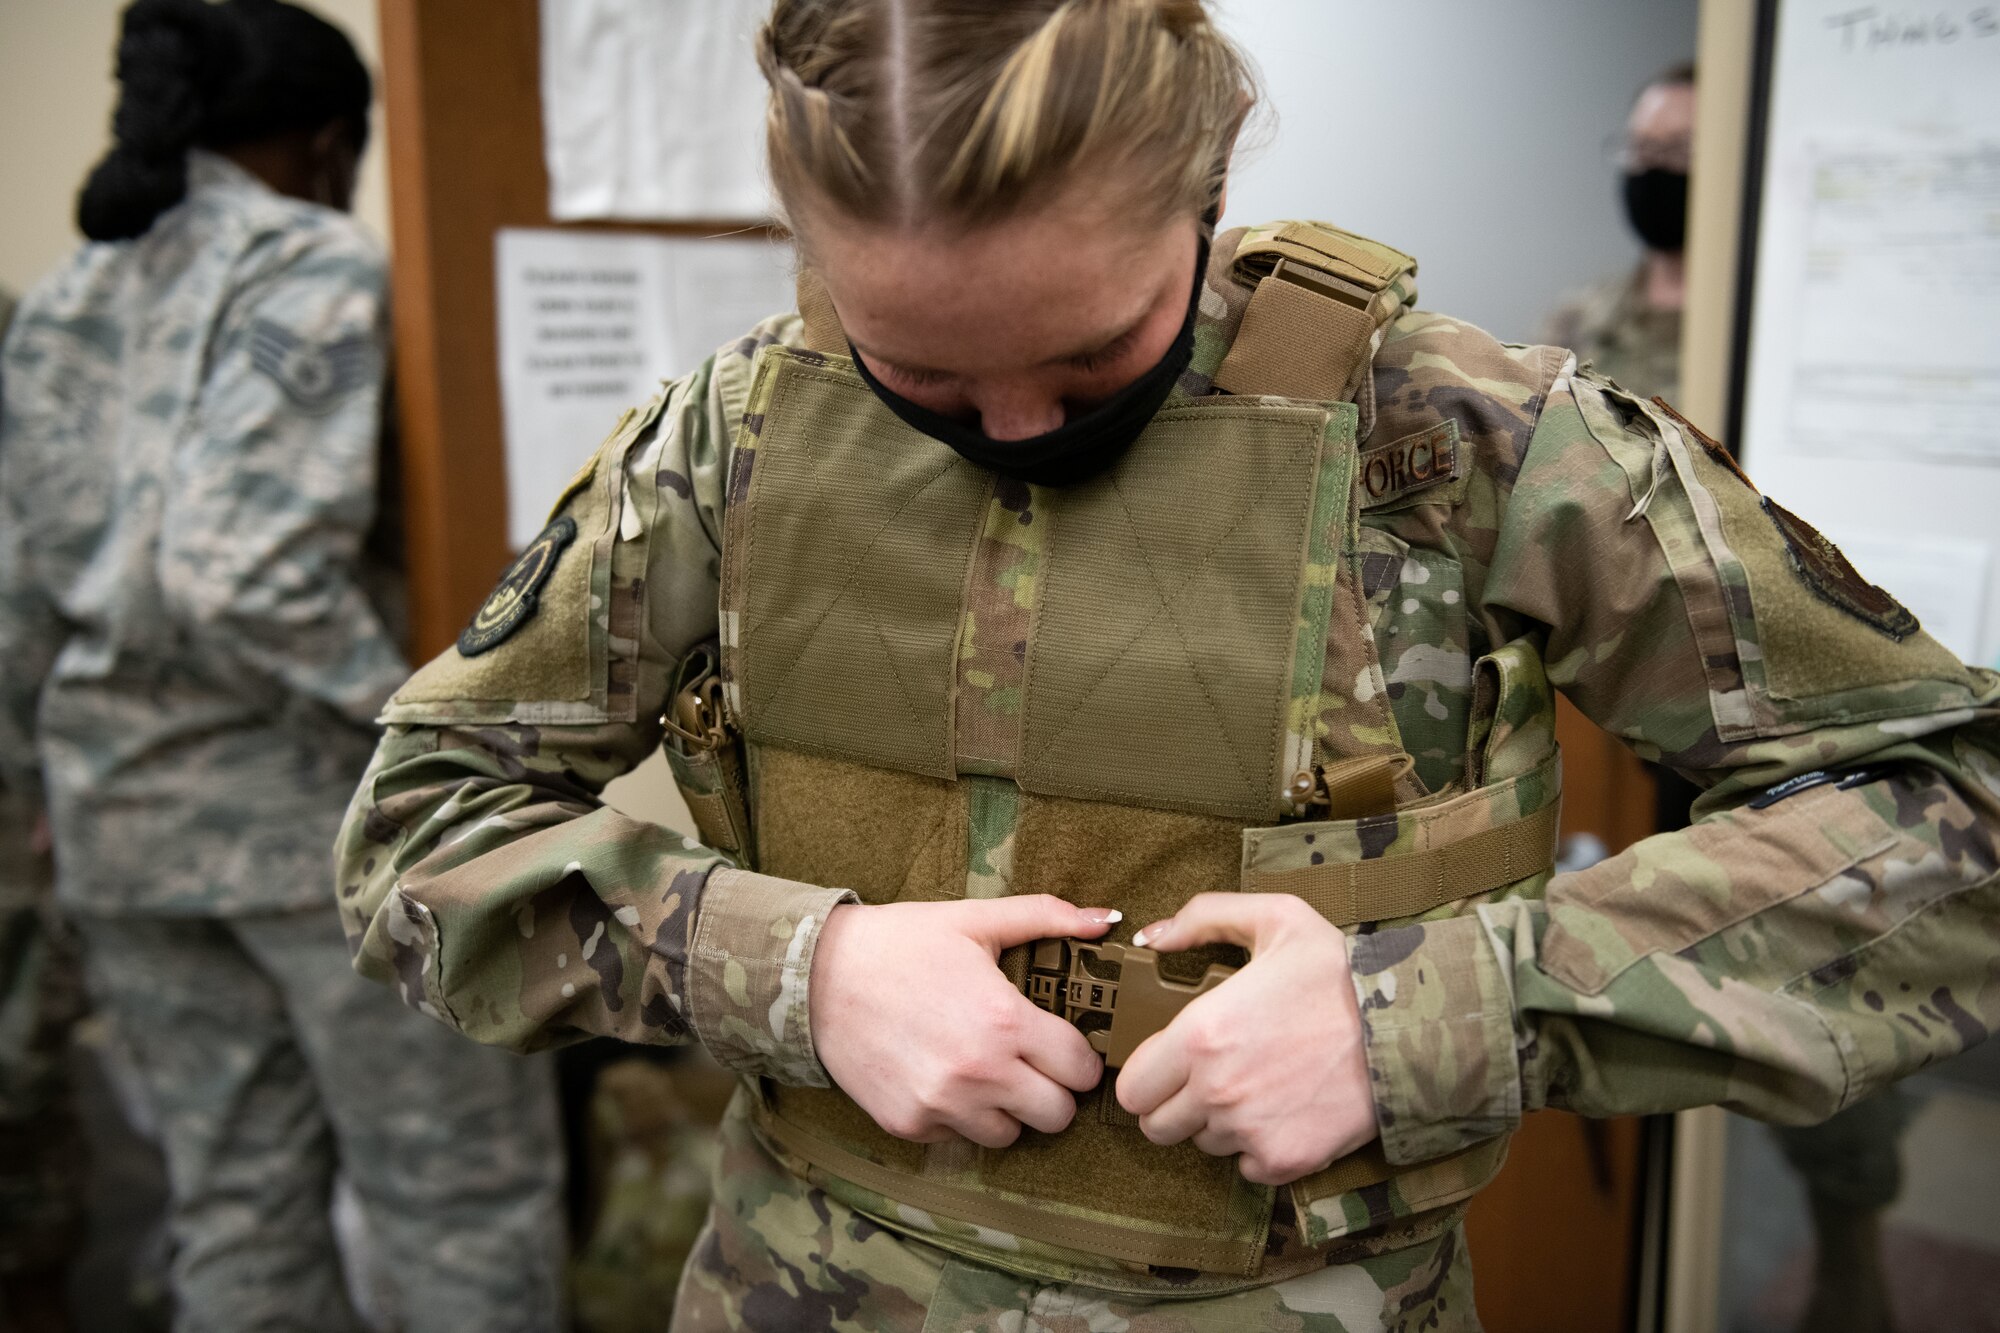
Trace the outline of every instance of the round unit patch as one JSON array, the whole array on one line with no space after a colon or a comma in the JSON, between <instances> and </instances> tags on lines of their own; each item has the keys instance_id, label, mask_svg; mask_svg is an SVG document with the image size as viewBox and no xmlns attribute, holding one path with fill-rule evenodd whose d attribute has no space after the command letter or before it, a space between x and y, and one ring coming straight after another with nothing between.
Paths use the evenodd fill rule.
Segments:
<instances>
[{"instance_id":1,"label":"round unit patch","mask_svg":"<svg viewBox=\"0 0 2000 1333\"><path fill-rule=\"evenodd\" d=\"M562 554L578 533L575 521L565 515L547 526L510 566L455 644L464 657L478 656L503 642L536 613L539 590L550 576Z\"/></svg>"}]
</instances>

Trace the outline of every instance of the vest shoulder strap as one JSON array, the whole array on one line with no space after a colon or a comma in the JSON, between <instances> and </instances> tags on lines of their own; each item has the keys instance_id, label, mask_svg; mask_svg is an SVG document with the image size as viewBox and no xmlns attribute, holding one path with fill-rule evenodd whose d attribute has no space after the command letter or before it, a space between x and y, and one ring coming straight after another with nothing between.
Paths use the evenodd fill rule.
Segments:
<instances>
[{"instance_id":1,"label":"vest shoulder strap","mask_svg":"<svg viewBox=\"0 0 2000 1333\"><path fill-rule=\"evenodd\" d=\"M1240 243L1232 267L1237 280L1254 289L1236 336L1214 379L1216 387L1238 395L1268 394L1318 400L1352 400L1366 378L1381 329L1414 299L1417 260L1399 250L1320 222L1290 221L1251 228Z\"/></svg>"}]
</instances>

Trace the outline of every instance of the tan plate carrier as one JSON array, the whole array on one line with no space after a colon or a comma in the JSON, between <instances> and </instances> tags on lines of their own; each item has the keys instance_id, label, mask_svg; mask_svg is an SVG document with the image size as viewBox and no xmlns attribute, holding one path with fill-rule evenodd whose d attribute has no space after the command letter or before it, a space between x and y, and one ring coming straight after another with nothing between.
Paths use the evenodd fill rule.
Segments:
<instances>
[{"instance_id":1,"label":"tan plate carrier","mask_svg":"<svg viewBox=\"0 0 2000 1333\"><path fill-rule=\"evenodd\" d=\"M1408 256L1315 223L1258 228L1208 279L1255 287L1238 333L1213 375L1219 394L1173 398L1109 475L1075 487L1031 492L1041 544L1011 758L969 772L957 749L958 664L997 480L889 414L852 370L829 302L807 278L808 348L763 350L733 462L724 542L721 669L729 727L716 727L713 683L676 716L677 771L694 776L706 833L768 874L854 889L866 903L954 899L973 892L1047 892L1125 912L1096 968L1115 983L1116 947L1203 889L1296 893L1341 926L1453 912L1484 895L1538 891L1552 864L1559 781L1552 737L1521 744L1523 729L1495 717L1547 717L1546 687L1531 653L1505 652L1478 664L1486 690L1465 786L1417 799L1386 702L1335 697L1373 667L1376 651L1354 594L1356 406L1380 328L1413 292ZM1147 1141L1105 1082L1062 1134L1028 1133L1005 1151L908 1143L884 1133L840 1090L763 1086L754 1115L764 1138L821 1185L897 1226L921 1209L937 1241L967 1252L1024 1246L1100 1268L1171 1267L1242 1280L1260 1273L1276 1192L1243 1180L1233 1161ZM1288 1188L1313 1244L1402 1224L1443 1226L1500 1165L1503 1140L1436 1162L1393 1167L1371 1148ZM1164 985L1199 986L1208 967L1241 964L1242 954L1216 947L1157 960ZM734 773L703 758L740 730L747 766ZM1028 950L1002 961L1031 990ZM1116 986L1091 991L1112 1016ZM1326 725L1333 712L1376 725Z\"/></svg>"}]
</instances>

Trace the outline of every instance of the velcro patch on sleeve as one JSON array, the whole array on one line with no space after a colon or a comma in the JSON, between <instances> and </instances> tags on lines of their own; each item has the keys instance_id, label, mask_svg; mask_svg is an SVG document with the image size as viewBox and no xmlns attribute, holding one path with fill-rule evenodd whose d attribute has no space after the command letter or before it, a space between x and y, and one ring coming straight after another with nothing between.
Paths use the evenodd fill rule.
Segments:
<instances>
[{"instance_id":1,"label":"velcro patch on sleeve","mask_svg":"<svg viewBox=\"0 0 2000 1333\"><path fill-rule=\"evenodd\" d=\"M1356 476L1362 509L1379 509L1462 478L1466 467L1456 421L1448 420L1389 443L1369 448L1360 453ZM1455 491L1428 497L1447 503L1456 498Z\"/></svg>"},{"instance_id":2,"label":"velcro patch on sleeve","mask_svg":"<svg viewBox=\"0 0 2000 1333\"><path fill-rule=\"evenodd\" d=\"M574 520L566 516L555 519L514 561L456 642L462 657L478 656L501 643L537 612L540 589L552 573L565 548L577 537L577 526Z\"/></svg>"},{"instance_id":3,"label":"velcro patch on sleeve","mask_svg":"<svg viewBox=\"0 0 2000 1333\"><path fill-rule=\"evenodd\" d=\"M1803 520L1764 496L1760 504L1784 540L1793 571L1815 596L1899 643L1921 628L1916 616L1882 588L1866 581L1836 545Z\"/></svg>"}]
</instances>

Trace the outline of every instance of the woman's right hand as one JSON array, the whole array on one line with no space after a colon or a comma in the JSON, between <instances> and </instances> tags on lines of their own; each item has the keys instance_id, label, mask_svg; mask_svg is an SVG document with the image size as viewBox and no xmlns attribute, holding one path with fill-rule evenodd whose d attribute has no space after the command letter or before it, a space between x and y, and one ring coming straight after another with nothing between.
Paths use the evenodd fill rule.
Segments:
<instances>
[{"instance_id":1,"label":"woman's right hand","mask_svg":"<svg viewBox=\"0 0 2000 1333\"><path fill-rule=\"evenodd\" d=\"M1013 1143L1024 1125L1050 1134L1066 1127L1075 1113L1074 1093L1092 1089L1102 1076L1102 1060L1075 1026L1031 1003L996 966L1003 948L1051 937L1098 938L1119 916L1110 910L1080 908L1049 894L949 902L837 907L822 928L811 969L810 1009L813 1044L830 1075L886 1132L909 1141L940 1143L956 1135L995 1149Z\"/></svg>"}]
</instances>

